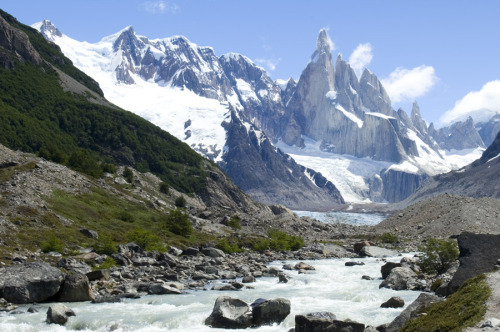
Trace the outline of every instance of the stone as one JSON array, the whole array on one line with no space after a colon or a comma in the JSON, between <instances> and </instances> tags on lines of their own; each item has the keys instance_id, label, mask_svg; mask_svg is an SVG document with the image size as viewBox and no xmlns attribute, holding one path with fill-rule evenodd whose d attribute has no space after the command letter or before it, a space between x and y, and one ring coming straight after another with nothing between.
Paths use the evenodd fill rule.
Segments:
<instances>
[{"instance_id":1,"label":"stone","mask_svg":"<svg viewBox=\"0 0 500 332\"><path fill-rule=\"evenodd\" d=\"M46 263L37 261L29 264L0 268L0 296L13 303L20 304L38 302L42 302L56 295L60 288L64 280L64 276L58 268L53 267Z\"/></svg>"},{"instance_id":2,"label":"stone","mask_svg":"<svg viewBox=\"0 0 500 332\"><path fill-rule=\"evenodd\" d=\"M283 273L279 273L281 274L278 274L279 283L287 283L289 280L287 276Z\"/></svg>"},{"instance_id":3,"label":"stone","mask_svg":"<svg viewBox=\"0 0 500 332\"><path fill-rule=\"evenodd\" d=\"M265 301L252 306L253 324L254 326L271 325L275 323L280 324L290 313L291 308L291 304L289 300L282 298L278 298Z\"/></svg>"},{"instance_id":4,"label":"stone","mask_svg":"<svg viewBox=\"0 0 500 332\"><path fill-rule=\"evenodd\" d=\"M402 265L401 263L389 262L388 262L382 266L381 269L382 279L386 279L392 270L393 269L397 267L401 267Z\"/></svg>"},{"instance_id":5,"label":"stone","mask_svg":"<svg viewBox=\"0 0 500 332\"><path fill-rule=\"evenodd\" d=\"M210 289L214 290L219 291L236 291L239 289L230 284L217 284L219 285L215 285Z\"/></svg>"},{"instance_id":6,"label":"stone","mask_svg":"<svg viewBox=\"0 0 500 332\"><path fill-rule=\"evenodd\" d=\"M385 287L386 288L390 288L394 290L412 290L418 288L417 277L414 271L407 267L395 267L391 272L384 281L380 284L379 288Z\"/></svg>"},{"instance_id":7,"label":"stone","mask_svg":"<svg viewBox=\"0 0 500 332\"><path fill-rule=\"evenodd\" d=\"M98 269L100 270L96 270L89 272L86 274L89 281L102 280L109 280L110 278L110 271L106 269Z\"/></svg>"},{"instance_id":8,"label":"stone","mask_svg":"<svg viewBox=\"0 0 500 332\"><path fill-rule=\"evenodd\" d=\"M208 247L209 248L204 248L202 249L202 253L207 256L214 258L219 257L226 257L226 254L221 250L216 248Z\"/></svg>"},{"instance_id":9,"label":"stone","mask_svg":"<svg viewBox=\"0 0 500 332\"><path fill-rule=\"evenodd\" d=\"M403 299L400 297L391 297L389 300L381 304L380 308L400 308L404 307L405 303Z\"/></svg>"},{"instance_id":10,"label":"stone","mask_svg":"<svg viewBox=\"0 0 500 332\"><path fill-rule=\"evenodd\" d=\"M205 325L207 325L216 328L230 328L237 329L252 327L252 313L249 305L245 302L239 299L233 298L226 296L222 296L217 298L212 312L209 317L205 321Z\"/></svg>"},{"instance_id":11,"label":"stone","mask_svg":"<svg viewBox=\"0 0 500 332\"><path fill-rule=\"evenodd\" d=\"M349 262L345 262L345 266L349 267L354 266L361 266L366 264L364 262L354 261L347 261Z\"/></svg>"},{"instance_id":12,"label":"stone","mask_svg":"<svg viewBox=\"0 0 500 332\"><path fill-rule=\"evenodd\" d=\"M182 291L175 287L170 286L170 285L158 283L154 283L149 286L148 291L149 294L156 294L154 295L163 294L180 294L183 292Z\"/></svg>"},{"instance_id":13,"label":"stone","mask_svg":"<svg viewBox=\"0 0 500 332\"><path fill-rule=\"evenodd\" d=\"M397 252L387 249L375 246L364 246L358 254L362 257L379 257L379 258L383 257L392 256L396 256Z\"/></svg>"},{"instance_id":14,"label":"stone","mask_svg":"<svg viewBox=\"0 0 500 332\"><path fill-rule=\"evenodd\" d=\"M56 304L51 305L47 311L47 318L46 320L48 324L52 324L65 325L68 320L68 318L72 316L76 316L73 310L72 310L66 306L60 303L56 303Z\"/></svg>"},{"instance_id":15,"label":"stone","mask_svg":"<svg viewBox=\"0 0 500 332\"><path fill-rule=\"evenodd\" d=\"M247 275L242 278L242 283L252 283L256 281L256 278L252 275Z\"/></svg>"},{"instance_id":16,"label":"stone","mask_svg":"<svg viewBox=\"0 0 500 332\"><path fill-rule=\"evenodd\" d=\"M197 248L189 247L190 248L186 248L182 253L183 255L190 256L198 256L200 252Z\"/></svg>"},{"instance_id":17,"label":"stone","mask_svg":"<svg viewBox=\"0 0 500 332\"><path fill-rule=\"evenodd\" d=\"M183 251L181 249L171 246L168 251L168 253L174 256L178 256L182 255Z\"/></svg>"},{"instance_id":18,"label":"stone","mask_svg":"<svg viewBox=\"0 0 500 332\"><path fill-rule=\"evenodd\" d=\"M298 262L294 267L295 270L314 270L316 269L312 266L303 262Z\"/></svg>"},{"instance_id":19,"label":"stone","mask_svg":"<svg viewBox=\"0 0 500 332\"><path fill-rule=\"evenodd\" d=\"M295 332L300 332L333 331L332 329L329 330L332 324L336 317L333 313L329 312L317 312L313 313L310 313L306 315L295 315Z\"/></svg>"},{"instance_id":20,"label":"stone","mask_svg":"<svg viewBox=\"0 0 500 332\"><path fill-rule=\"evenodd\" d=\"M85 274L91 271L92 270L90 266L84 262L78 261L76 259L70 258L61 258L56 265L58 267L64 268L66 271L70 272L74 272L78 273Z\"/></svg>"},{"instance_id":21,"label":"stone","mask_svg":"<svg viewBox=\"0 0 500 332\"><path fill-rule=\"evenodd\" d=\"M353 248L354 252L359 254L359 253L365 246L369 246L374 245L368 241L362 241L354 244Z\"/></svg>"},{"instance_id":22,"label":"stone","mask_svg":"<svg viewBox=\"0 0 500 332\"><path fill-rule=\"evenodd\" d=\"M92 230L86 229L80 229L79 232L85 236L89 238L96 239L99 237L97 232Z\"/></svg>"},{"instance_id":23,"label":"stone","mask_svg":"<svg viewBox=\"0 0 500 332\"><path fill-rule=\"evenodd\" d=\"M60 292L58 300L62 302L69 302L92 301L94 298L87 276L79 273L74 273L66 276Z\"/></svg>"}]
</instances>

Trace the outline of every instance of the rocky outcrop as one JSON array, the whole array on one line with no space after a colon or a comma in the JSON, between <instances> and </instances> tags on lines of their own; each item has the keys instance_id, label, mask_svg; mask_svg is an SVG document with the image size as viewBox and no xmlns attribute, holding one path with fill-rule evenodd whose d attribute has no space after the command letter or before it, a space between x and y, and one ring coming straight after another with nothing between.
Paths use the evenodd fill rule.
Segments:
<instances>
[{"instance_id":1,"label":"rocky outcrop","mask_svg":"<svg viewBox=\"0 0 500 332\"><path fill-rule=\"evenodd\" d=\"M394 319L391 323L384 327L384 331L389 332L394 332L399 331L408 320L417 317L423 309L427 307L432 304L442 301L443 299L437 296L431 294L423 293L419 295L419 297L406 308L399 316Z\"/></svg>"},{"instance_id":2,"label":"rocky outcrop","mask_svg":"<svg viewBox=\"0 0 500 332\"><path fill-rule=\"evenodd\" d=\"M496 115L486 122L477 123L476 128L484 143L487 146L491 145L500 131L500 114L496 114Z\"/></svg>"},{"instance_id":3,"label":"rocky outcrop","mask_svg":"<svg viewBox=\"0 0 500 332\"><path fill-rule=\"evenodd\" d=\"M481 147L485 147L484 143L475 126L473 119L470 117L463 121L457 122L448 127L441 128L430 133L435 140L442 149L451 150L460 150Z\"/></svg>"},{"instance_id":4,"label":"rocky outcrop","mask_svg":"<svg viewBox=\"0 0 500 332\"><path fill-rule=\"evenodd\" d=\"M392 269L390 273L380 285L379 287L390 288L394 290L410 290L419 289L420 287L417 281L417 276L413 270L408 267L397 267Z\"/></svg>"},{"instance_id":5,"label":"rocky outcrop","mask_svg":"<svg viewBox=\"0 0 500 332\"><path fill-rule=\"evenodd\" d=\"M423 172L415 173L397 170L398 169L389 169L387 170L383 170L380 175L382 180L383 186L382 194L381 196L385 201L393 203L402 201L414 193L429 176Z\"/></svg>"},{"instance_id":6,"label":"rocky outcrop","mask_svg":"<svg viewBox=\"0 0 500 332\"><path fill-rule=\"evenodd\" d=\"M469 279L474 277L480 274L492 271L500 258L500 235L482 234L462 233L457 239L460 254L459 255L460 264L456 272L447 287L446 291L443 290L444 295L448 295L457 291L462 284Z\"/></svg>"},{"instance_id":7,"label":"rocky outcrop","mask_svg":"<svg viewBox=\"0 0 500 332\"><path fill-rule=\"evenodd\" d=\"M275 323L280 324L290 313L291 308L291 304L289 300L281 298L267 300L261 301L257 301L252 304L253 326L271 325Z\"/></svg>"},{"instance_id":8,"label":"rocky outcrop","mask_svg":"<svg viewBox=\"0 0 500 332\"><path fill-rule=\"evenodd\" d=\"M47 317L46 321L48 324L52 324L65 325L68 320L70 316L76 316L76 315L73 310L72 310L66 306L60 303L57 303L50 306L47 312Z\"/></svg>"},{"instance_id":9,"label":"rocky outcrop","mask_svg":"<svg viewBox=\"0 0 500 332\"><path fill-rule=\"evenodd\" d=\"M10 302L20 304L46 301L57 294L64 280L64 276L60 270L51 266L47 263L41 262L33 262L29 264L0 268L0 296Z\"/></svg>"},{"instance_id":10,"label":"rocky outcrop","mask_svg":"<svg viewBox=\"0 0 500 332\"><path fill-rule=\"evenodd\" d=\"M7 20L0 16L0 48L9 52L10 57L16 57L18 60L31 62L36 65L38 65L43 61L39 53L38 53L29 40L28 36L22 31L11 26ZM2 52L5 56L0 57L1 62L0 66L7 68L13 67L13 64L7 55ZM14 18L10 16L9 19L14 22L18 22Z\"/></svg>"}]
</instances>

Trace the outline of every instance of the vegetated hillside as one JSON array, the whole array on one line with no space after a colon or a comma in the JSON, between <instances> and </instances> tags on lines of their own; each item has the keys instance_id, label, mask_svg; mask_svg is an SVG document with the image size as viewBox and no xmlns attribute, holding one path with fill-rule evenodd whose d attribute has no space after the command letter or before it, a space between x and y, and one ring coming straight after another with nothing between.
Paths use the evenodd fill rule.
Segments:
<instances>
[{"instance_id":1,"label":"vegetated hillside","mask_svg":"<svg viewBox=\"0 0 500 332\"><path fill-rule=\"evenodd\" d=\"M130 165L143 172L150 171L156 174L164 181L181 192L200 192L204 191L207 174L206 170L214 167L186 145L171 135L138 116L120 109L105 100L97 83L72 65L71 61L64 56L56 45L48 42L35 30L20 23L7 13L0 11L0 142L13 149L38 153L47 159L66 164L76 169L95 176L100 176L112 164Z\"/></svg>"}]
</instances>

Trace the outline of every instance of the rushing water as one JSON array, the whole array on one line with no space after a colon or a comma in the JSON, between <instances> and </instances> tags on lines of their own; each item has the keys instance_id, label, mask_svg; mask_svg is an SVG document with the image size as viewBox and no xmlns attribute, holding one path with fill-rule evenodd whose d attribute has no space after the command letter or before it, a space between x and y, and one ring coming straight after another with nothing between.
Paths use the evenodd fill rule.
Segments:
<instances>
[{"instance_id":1,"label":"rushing water","mask_svg":"<svg viewBox=\"0 0 500 332\"><path fill-rule=\"evenodd\" d=\"M375 225L379 223L387 217L382 214L343 212L339 211L323 212L301 211L293 211L299 216L305 216L309 217L314 218L322 222L330 224L339 223L345 223L355 225Z\"/></svg>"},{"instance_id":2,"label":"rushing water","mask_svg":"<svg viewBox=\"0 0 500 332\"><path fill-rule=\"evenodd\" d=\"M366 265L347 267L343 264L351 259L337 259L304 261L317 269L307 274L299 274L295 271L284 271L291 278L287 284L279 283L277 278L260 278L252 284L255 288L235 292L223 291L190 291L186 294L172 295L144 296L140 299L133 300L129 299L121 303L98 304L84 303L66 303L76 312L76 317L71 317L65 327L45 324L47 304L37 305L39 313L5 314L0 317L0 331L21 331L26 332L79 330L77 331L138 331L145 332L174 331L178 332L193 331L199 332L210 331L229 331L222 329L212 329L203 324L204 319L208 317L218 296L225 295L239 298L249 303L259 298L271 299L281 297L291 300L291 313L281 325L266 326L250 330L255 332L270 331L287 331L294 326L294 315L318 311L330 311L337 315L338 319L350 319L373 326L388 323L400 313L402 309L382 309L379 305L393 296L402 297L408 305L420 294L414 291L396 291L378 288L381 281L380 267L385 263L373 258L363 258L355 261L363 261ZM296 264L296 260L285 262L275 262L270 265L280 269L284 263ZM362 275L369 275L376 280L361 280ZM394 257L389 261L399 261L402 257ZM27 307L21 309L26 312Z\"/></svg>"}]
</instances>

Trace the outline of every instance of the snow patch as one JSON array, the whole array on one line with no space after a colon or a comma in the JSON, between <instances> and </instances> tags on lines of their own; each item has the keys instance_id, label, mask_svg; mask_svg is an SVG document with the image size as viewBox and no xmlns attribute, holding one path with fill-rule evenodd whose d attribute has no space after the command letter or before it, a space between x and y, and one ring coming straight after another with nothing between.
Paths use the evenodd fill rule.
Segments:
<instances>
[{"instance_id":1,"label":"snow patch","mask_svg":"<svg viewBox=\"0 0 500 332\"><path fill-rule=\"evenodd\" d=\"M327 92L325 96L327 96L325 97L331 100L336 100L337 96L337 92L335 90L331 90Z\"/></svg>"},{"instance_id":2,"label":"snow patch","mask_svg":"<svg viewBox=\"0 0 500 332\"><path fill-rule=\"evenodd\" d=\"M352 121L356 123L359 128L362 128L364 123L361 119L359 119L356 115L345 110L340 104L336 104L335 107L335 108L340 111L348 118Z\"/></svg>"},{"instance_id":3,"label":"snow patch","mask_svg":"<svg viewBox=\"0 0 500 332\"><path fill-rule=\"evenodd\" d=\"M365 112L366 115L369 115L381 118L387 119L387 120L391 119L395 119L395 118L381 113L375 112Z\"/></svg>"}]
</instances>

